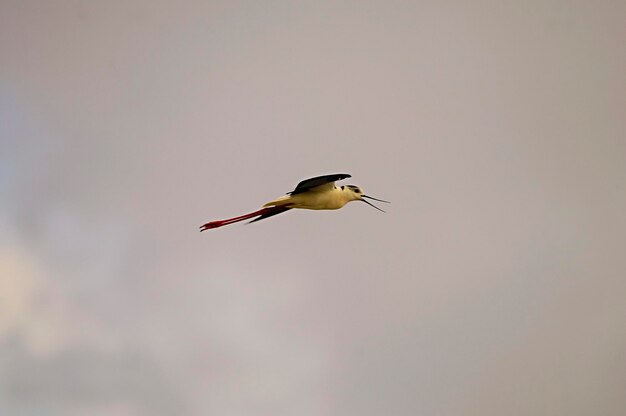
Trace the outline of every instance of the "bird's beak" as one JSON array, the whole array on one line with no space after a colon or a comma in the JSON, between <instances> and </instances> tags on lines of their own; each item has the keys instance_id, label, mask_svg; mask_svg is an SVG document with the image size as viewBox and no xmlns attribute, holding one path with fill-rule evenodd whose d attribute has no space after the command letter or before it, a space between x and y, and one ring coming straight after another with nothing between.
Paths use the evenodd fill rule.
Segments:
<instances>
[{"instance_id":1,"label":"bird's beak","mask_svg":"<svg viewBox=\"0 0 626 416\"><path fill-rule=\"evenodd\" d=\"M366 198L381 202L387 203L391 203L390 202L365 195L361 195L361 201L362 201L378 210L382 212L386 212L385 211L376 206L364 199L362 198Z\"/></svg>"}]
</instances>

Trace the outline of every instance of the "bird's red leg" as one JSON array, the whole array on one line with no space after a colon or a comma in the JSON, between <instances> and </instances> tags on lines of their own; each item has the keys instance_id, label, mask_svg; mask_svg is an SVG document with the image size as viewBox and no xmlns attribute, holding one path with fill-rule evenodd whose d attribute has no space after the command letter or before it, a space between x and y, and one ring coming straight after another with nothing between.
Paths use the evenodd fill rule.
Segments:
<instances>
[{"instance_id":1,"label":"bird's red leg","mask_svg":"<svg viewBox=\"0 0 626 416\"><path fill-rule=\"evenodd\" d=\"M220 220L209 222L201 226L200 229L201 232L210 229L216 228L238 222L258 216L275 213L277 211L285 211L285 207L271 206L272 207L267 207L251 213L236 217L224 220Z\"/></svg>"}]
</instances>

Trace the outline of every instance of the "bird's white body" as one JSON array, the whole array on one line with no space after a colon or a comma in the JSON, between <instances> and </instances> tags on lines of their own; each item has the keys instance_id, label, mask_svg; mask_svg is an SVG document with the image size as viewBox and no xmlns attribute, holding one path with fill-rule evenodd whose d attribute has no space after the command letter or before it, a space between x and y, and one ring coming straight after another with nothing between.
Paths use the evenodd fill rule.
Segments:
<instances>
[{"instance_id":1,"label":"bird's white body","mask_svg":"<svg viewBox=\"0 0 626 416\"><path fill-rule=\"evenodd\" d=\"M274 206L287 206L294 208L316 210L331 210L340 209L349 202L355 200L360 199L353 189L344 187L336 187L331 182L330 186L320 186L309 190L305 192L292 195L286 195L262 205L265 207Z\"/></svg>"}]
</instances>

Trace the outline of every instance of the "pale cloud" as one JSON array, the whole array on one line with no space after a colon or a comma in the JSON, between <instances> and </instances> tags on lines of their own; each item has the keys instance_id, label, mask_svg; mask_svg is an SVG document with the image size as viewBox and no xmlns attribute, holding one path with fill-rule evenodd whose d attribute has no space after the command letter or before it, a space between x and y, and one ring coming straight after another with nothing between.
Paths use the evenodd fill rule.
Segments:
<instances>
[{"instance_id":1,"label":"pale cloud","mask_svg":"<svg viewBox=\"0 0 626 416\"><path fill-rule=\"evenodd\" d=\"M41 269L36 259L23 250L15 247L4 246L0 253L0 303L2 310L0 314L0 343L13 336L18 336L24 340L25 347L35 355L47 355L59 350L66 342L66 334L68 323L64 318L68 316L68 311L63 300L56 291L50 279Z\"/></svg>"}]
</instances>

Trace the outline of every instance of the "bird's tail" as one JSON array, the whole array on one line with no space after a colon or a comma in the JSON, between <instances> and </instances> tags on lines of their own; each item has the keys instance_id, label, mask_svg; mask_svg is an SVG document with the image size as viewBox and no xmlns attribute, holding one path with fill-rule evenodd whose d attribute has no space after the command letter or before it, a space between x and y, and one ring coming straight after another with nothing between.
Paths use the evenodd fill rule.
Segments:
<instances>
[{"instance_id":1,"label":"bird's tail","mask_svg":"<svg viewBox=\"0 0 626 416\"><path fill-rule=\"evenodd\" d=\"M220 220L209 222L201 226L200 229L201 232L207 230L242 221L255 217L260 217L250 222L257 221L266 218L283 212L291 208L289 208L282 206L272 206L270 207L266 207L254 212L240 216L224 220Z\"/></svg>"},{"instance_id":2,"label":"bird's tail","mask_svg":"<svg viewBox=\"0 0 626 416\"><path fill-rule=\"evenodd\" d=\"M263 207L278 206L284 206L289 204L292 203L291 199L293 198L289 195L285 195L278 198L263 205Z\"/></svg>"}]
</instances>

